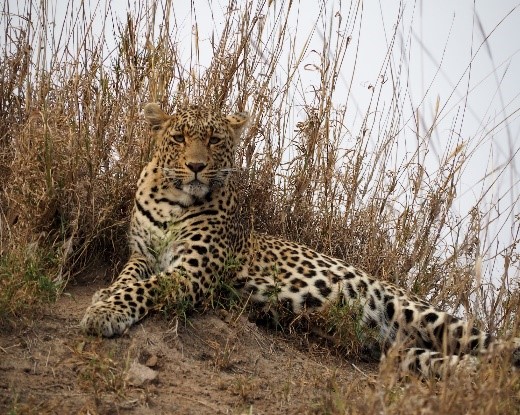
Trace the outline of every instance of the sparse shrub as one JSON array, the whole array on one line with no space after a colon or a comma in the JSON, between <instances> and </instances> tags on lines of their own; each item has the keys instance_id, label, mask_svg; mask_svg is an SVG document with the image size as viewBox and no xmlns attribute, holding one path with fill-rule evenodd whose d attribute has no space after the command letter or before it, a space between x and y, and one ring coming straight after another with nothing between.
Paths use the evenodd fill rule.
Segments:
<instances>
[{"instance_id":1,"label":"sparse shrub","mask_svg":"<svg viewBox=\"0 0 520 415\"><path fill-rule=\"evenodd\" d=\"M33 245L20 252L11 251L0 257L0 328L7 329L15 325L18 318L25 316L34 316L40 310L43 305L54 301L62 290L62 285L54 280L52 276L57 264L56 256L52 256L47 252L36 249Z\"/></svg>"}]
</instances>

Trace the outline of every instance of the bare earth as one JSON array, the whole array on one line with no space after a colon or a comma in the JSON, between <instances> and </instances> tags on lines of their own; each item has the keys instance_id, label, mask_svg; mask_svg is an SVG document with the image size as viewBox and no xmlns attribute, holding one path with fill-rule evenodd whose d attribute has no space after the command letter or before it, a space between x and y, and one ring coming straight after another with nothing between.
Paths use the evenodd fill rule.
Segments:
<instances>
[{"instance_id":1,"label":"bare earth","mask_svg":"<svg viewBox=\"0 0 520 415\"><path fill-rule=\"evenodd\" d=\"M187 322L170 322L159 314L150 316L121 337L113 339L100 339L83 335L79 330L78 324L95 290L105 284L98 282L69 287L56 304L49 306L36 321L25 322L9 333L0 333L0 413L112 414L299 414L328 412L343 387L363 380L363 388L370 387L370 380L377 370L377 366L355 362L355 366L347 360L328 348L294 335L283 335L255 325L243 315L233 315L219 311L192 315Z\"/></svg>"}]
</instances>

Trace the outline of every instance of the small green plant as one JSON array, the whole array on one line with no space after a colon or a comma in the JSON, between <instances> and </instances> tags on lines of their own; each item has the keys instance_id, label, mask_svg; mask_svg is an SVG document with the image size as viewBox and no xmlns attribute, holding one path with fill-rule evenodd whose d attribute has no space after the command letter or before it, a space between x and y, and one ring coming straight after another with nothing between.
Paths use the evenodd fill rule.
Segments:
<instances>
[{"instance_id":1,"label":"small green plant","mask_svg":"<svg viewBox=\"0 0 520 415\"><path fill-rule=\"evenodd\" d=\"M168 317L175 316L179 317L186 323L189 314L192 310L195 302L187 288L186 282L190 277L187 270L182 265L182 260L180 260L179 265L174 272L157 274L159 279L159 287L157 293L158 300L156 308L160 310ZM215 309L238 310L242 310L245 304L239 293L228 281L227 277L241 266L242 262L238 259L234 257L228 256L225 261L224 267L222 272L211 277L213 281L206 294L203 305L208 308Z\"/></svg>"},{"instance_id":2,"label":"small green plant","mask_svg":"<svg viewBox=\"0 0 520 415\"><path fill-rule=\"evenodd\" d=\"M333 378L327 380L327 392L320 396L319 400L312 409L312 413L316 414L325 415L341 415L347 413L348 406L348 402L345 398L336 380Z\"/></svg>"},{"instance_id":3,"label":"small green plant","mask_svg":"<svg viewBox=\"0 0 520 415\"><path fill-rule=\"evenodd\" d=\"M128 358L122 362L114 358L115 351L108 352L108 355L94 351L82 352L80 355L84 363L79 372L80 385L85 389L93 391L94 396L98 396L103 393L114 393L119 395L123 394L126 386L125 381L125 375L128 369L129 363Z\"/></svg>"},{"instance_id":4,"label":"small green plant","mask_svg":"<svg viewBox=\"0 0 520 415\"><path fill-rule=\"evenodd\" d=\"M240 396L243 402L248 404L252 404L258 392L259 384L258 380L256 380L248 376L241 375L236 377L228 389L233 394Z\"/></svg>"},{"instance_id":5,"label":"small green plant","mask_svg":"<svg viewBox=\"0 0 520 415\"><path fill-rule=\"evenodd\" d=\"M23 411L18 403L19 399L19 392L11 385L10 389L12 390L11 394L9 406L9 411L8 409L7 415L16 415L22 413L23 413Z\"/></svg>"},{"instance_id":6,"label":"small green plant","mask_svg":"<svg viewBox=\"0 0 520 415\"><path fill-rule=\"evenodd\" d=\"M340 347L346 349L348 353L356 356L368 354L370 358L379 358L380 352L380 342L379 329L366 324L362 320L362 311L363 305L358 301L354 303L350 303L341 301L335 301L321 316L328 334L333 336L334 342Z\"/></svg>"},{"instance_id":7,"label":"small green plant","mask_svg":"<svg viewBox=\"0 0 520 415\"><path fill-rule=\"evenodd\" d=\"M0 324L14 321L13 318L18 318L26 314L35 313L42 304L55 301L62 288L62 283L55 281L52 276L57 270L55 257L49 252L37 249L30 250L28 248L19 252L12 251L0 257Z\"/></svg>"},{"instance_id":8,"label":"small green plant","mask_svg":"<svg viewBox=\"0 0 520 415\"><path fill-rule=\"evenodd\" d=\"M226 257L222 271L218 273L214 273L213 278L216 282L209 288L208 299L206 302L210 308L215 309L224 308L222 309L230 310L241 309L244 305L244 301L239 293L233 285L229 282L234 273L239 270L243 263L241 259L233 255L229 254Z\"/></svg>"},{"instance_id":9,"label":"small green plant","mask_svg":"<svg viewBox=\"0 0 520 415\"><path fill-rule=\"evenodd\" d=\"M168 318L177 317L186 323L187 321L189 312L193 309L194 304L193 299L189 298L189 294L183 286L188 278L185 268L179 267L176 271L168 274L163 273L157 274L159 285L159 287L156 294L157 298L156 308L160 310Z\"/></svg>"},{"instance_id":10,"label":"small green plant","mask_svg":"<svg viewBox=\"0 0 520 415\"><path fill-rule=\"evenodd\" d=\"M236 353L237 345L237 337L230 337L232 338L227 338L225 344L222 345L217 342L211 343L210 342L210 346L213 350L213 357L212 361L215 368L221 371L230 371L233 369L235 362L233 357Z\"/></svg>"}]
</instances>

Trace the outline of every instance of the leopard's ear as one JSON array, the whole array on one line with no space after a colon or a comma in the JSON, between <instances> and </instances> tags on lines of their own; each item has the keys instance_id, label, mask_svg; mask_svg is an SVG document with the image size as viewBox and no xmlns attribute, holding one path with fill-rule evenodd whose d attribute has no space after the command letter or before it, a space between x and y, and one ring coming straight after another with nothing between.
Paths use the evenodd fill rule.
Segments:
<instances>
[{"instance_id":1,"label":"leopard's ear","mask_svg":"<svg viewBox=\"0 0 520 415\"><path fill-rule=\"evenodd\" d=\"M144 108L144 114L146 119L154 131L155 130L160 130L164 122L171 117L163 111L157 103L147 103Z\"/></svg>"},{"instance_id":2,"label":"leopard's ear","mask_svg":"<svg viewBox=\"0 0 520 415\"><path fill-rule=\"evenodd\" d=\"M247 124L249 120L249 114L246 112L239 112L241 113L236 113L225 116L228 124L234 132L237 143L243 130Z\"/></svg>"}]
</instances>

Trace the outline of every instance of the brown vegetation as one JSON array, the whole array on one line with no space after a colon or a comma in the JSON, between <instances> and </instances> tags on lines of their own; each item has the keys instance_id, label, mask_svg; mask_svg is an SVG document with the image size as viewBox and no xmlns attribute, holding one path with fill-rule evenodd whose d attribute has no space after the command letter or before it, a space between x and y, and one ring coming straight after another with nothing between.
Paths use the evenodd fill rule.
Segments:
<instances>
[{"instance_id":1,"label":"brown vegetation","mask_svg":"<svg viewBox=\"0 0 520 415\"><path fill-rule=\"evenodd\" d=\"M225 109L248 110L253 116L238 155L238 164L243 168L242 199L251 209L251 217L260 232L274 233L342 258L381 278L391 280L439 305L478 319L483 327L501 334L518 334L520 293L507 277L516 265L515 239L503 252L505 274L496 276L497 288L482 284L479 266L487 249L480 244L487 222L476 208L461 221L450 215L460 177L468 158L464 146L443 155L437 171L427 171L421 155L428 151L435 124L421 134L417 128L417 149L393 170L386 165L402 134L398 101L385 108L377 98L381 84L373 85L374 99L358 134L349 133L345 107L332 100L345 55L351 46L355 13L343 21L329 16L317 20L324 33L338 32L333 45L324 43L315 94L298 113L307 114L295 124L294 85L304 64L303 54L287 45L292 45L286 24L290 5L276 8L278 20L268 28L249 1L236 8L230 1L223 29L212 39L212 63L205 69L198 66L195 57L186 65L175 39L175 24L167 17L161 17L159 3L150 2L148 12L132 15L114 32L117 48L107 55L108 40L91 30L91 20L79 10L69 13L76 25L60 33L45 1L38 7L30 2L22 17L15 18L9 2L3 5L3 31L0 52L0 331L22 338L21 331L36 312L54 307L52 303L76 284L84 284L86 271L108 268L114 276L126 255L125 234L137 176L154 147L140 112L146 102L160 102L167 110L188 100ZM333 352L325 358L327 371L338 365L337 372L319 373L318 364L309 369L307 384L320 383L318 395L268 404L255 403L255 387L266 388L243 371L233 389L226 383L220 390L221 396L232 394L241 398L236 400L221 399L237 413L248 407L253 413L520 413L520 379L509 376L499 361L484 366L473 378L455 375L444 381L399 380L390 370L379 374L355 372ZM71 381L96 397L90 411L110 412L92 388L106 388L114 402L125 392L124 372L128 370L123 356L110 356L109 347L89 340L89 351L73 351L81 369L70 373L79 375ZM241 348L226 341L210 343L215 378L230 371L229 359L243 360ZM301 346L296 336L276 337L259 345L258 353L263 353L267 343L277 344L281 354L320 361L310 348L323 346ZM13 413L30 412L22 394L9 397L9 390L0 388L0 407ZM72 336L78 343L82 337L53 325L52 337ZM383 77L399 83L389 67L382 68ZM222 329L228 336L239 336L241 328ZM195 330L204 335L204 324L196 316ZM0 356L9 352L6 338L0 343ZM380 134L375 146L368 145L371 135ZM171 2L166 2L164 16L171 16ZM285 374L273 374L272 383L278 382ZM146 403L153 406L154 396L147 396ZM116 342L128 346L128 337ZM287 394L299 393L287 385ZM249 362L242 369L254 372ZM218 389L211 397L219 401ZM236 322L248 323L238 315ZM91 377L103 377L101 384Z\"/></svg>"}]
</instances>

